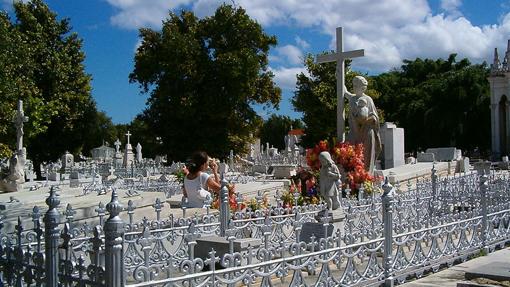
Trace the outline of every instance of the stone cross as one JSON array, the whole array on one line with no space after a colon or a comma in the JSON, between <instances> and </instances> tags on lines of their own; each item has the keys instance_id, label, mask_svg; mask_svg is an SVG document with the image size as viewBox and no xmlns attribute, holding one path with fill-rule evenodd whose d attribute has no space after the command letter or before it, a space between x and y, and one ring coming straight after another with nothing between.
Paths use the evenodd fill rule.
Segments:
<instances>
[{"instance_id":1,"label":"stone cross","mask_svg":"<svg viewBox=\"0 0 510 287\"><path fill-rule=\"evenodd\" d=\"M364 56L364 49L349 51L343 51L343 28L339 26L336 30L336 41L337 49L336 53L323 55L318 55L316 59L316 63L336 62L337 95L337 140L341 142L345 142L345 123L344 100L344 95L346 91L344 90L345 84L345 67L344 63L345 59L360 57Z\"/></svg>"},{"instance_id":2,"label":"stone cross","mask_svg":"<svg viewBox=\"0 0 510 287\"><path fill-rule=\"evenodd\" d=\"M112 166L110 166L110 169L108 171L110 172L110 176L113 176L115 171L115 168Z\"/></svg>"},{"instance_id":3,"label":"stone cross","mask_svg":"<svg viewBox=\"0 0 510 287\"><path fill-rule=\"evenodd\" d=\"M127 143L129 146L130 142L130 136L132 135L129 131L125 134L127 137Z\"/></svg>"},{"instance_id":4,"label":"stone cross","mask_svg":"<svg viewBox=\"0 0 510 287\"><path fill-rule=\"evenodd\" d=\"M114 144L116 148L116 153L119 153L119 148L120 150L121 143L119 139L117 139L114 143Z\"/></svg>"},{"instance_id":5,"label":"stone cross","mask_svg":"<svg viewBox=\"0 0 510 287\"><path fill-rule=\"evenodd\" d=\"M17 129L17 151L21 151L23 148L23 137L24 133L23 128L23 123L28 121L28 117L24 115L23 106L23 101L19 99L18 104L17 112L13 120L13 122L15 125Z\"/></svg>"}]
</instances>

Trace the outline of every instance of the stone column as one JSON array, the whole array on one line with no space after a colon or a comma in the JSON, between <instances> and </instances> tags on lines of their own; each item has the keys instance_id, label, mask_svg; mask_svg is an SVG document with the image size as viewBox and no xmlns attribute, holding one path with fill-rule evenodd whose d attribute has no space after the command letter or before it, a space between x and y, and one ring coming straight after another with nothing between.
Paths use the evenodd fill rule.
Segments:
<instances>
[{"instance_id":1,"label":"stone column","mask_svg":"<svg viewBox=\"0 0 510 287\"><path fill-rule=\"evenodd\" d=\"M499 129L499 114L498 105L499 104L495 103L491 104L491 121L492 137L491 135L492 141L492 151L494 159L495 159L499 158L501 149L500 150Z\"/></svg>"}]
</instances>

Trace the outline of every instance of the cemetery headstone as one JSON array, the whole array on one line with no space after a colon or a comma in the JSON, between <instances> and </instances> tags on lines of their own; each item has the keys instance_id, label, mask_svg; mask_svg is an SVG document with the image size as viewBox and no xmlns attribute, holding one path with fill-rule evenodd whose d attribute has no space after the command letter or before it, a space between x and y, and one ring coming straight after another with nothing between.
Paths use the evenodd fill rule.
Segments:
<instances>
[{"instance_id":1,"label":"cemetery headstone","mask_svg":"<svg viewBox=\"0 0 510 287\"><path fill-rule=\"evenodd\" d=\"M274 178L277 179L287 179L291 177L296 175L297 170L295 165L292 165L281 164L277 165L272 165Z\"/></svg>"},{"instance_id":2,"label":"cemetery headstone","mask_svg":"<svg viewBox=\"0 0 510 287\"><path fill-rule=\"evenodd\" d=\"M74 156L67 151L66 151L64 155L61 157L62 165L62 169L65 173L66 168L68 170L74 166Z\"/></svg>"},{"instance_id":3,"label":"cemetery headstone","mask_svg":"<svg viewBox=\"0 0 510 287\"><path fill-rule=\"evenodd\" d=\"M468 172L470 169L469 157L465 157L460 160L457 160L457 163L456 172Z\"/></svg>"},{"instance_id":4,"label":"cemetery headstone","mask_svg":"<svg viewBox=\"0 0 510 287\"><path fill-rule=\"evenodd\" d=\"M312 236L314 237L317 242L320 238L324 238L332 236L334 227L331 223L327 227L327 234L325 237L324 227L322 223L310 222L305 222L302 227L299 240L300 242L303 241L310 244Z\"/></svg>"},{"instance_id":5,"label":"cemetery headstone","mask_svg":"<svg viewBox=\"0 0 510 287\"><path fill-rule=\"evenodd\" d=\"M417 154L417 162L434 162L435 160L435 155L436 154L427 152L425 153L422 152Z\"/></svg>"},{"instance_id":6,"label":"cemetery headstone","mask_svg":"<svg viewBox=\"0 0 510 287\"><path fill-rule=\"evenodd\" d=\"M434 155L434 159L437 161L451 161L456 159L457 157L457 149L454 147L447 147L443 148L428 148L425 153L433 153Z\"/></svg>"},{"instance_id":7,"label":"cemetery headstone","mask_svg":"<svg viewBox=\"0 0 510 287\"><path fill-rule=\"evenodd\" d=\"M389 122L385 122L382 126L380 130L383 146L384 168L387 169L396 167L404 165L404 128L397 128L396 124Z\"/></svg>"},{"instance_id":8,"label":"cemetery headstone","mask_svg":"<svg viewBox=\"0 0 510 287\"><path fill-rule=\"evenodd\" d=\"M132 149L132 147L130 143L130 137L132 134L128 131L126 135L127 137L127 143L125 147L125 149L123 161L123 167L131 167L133 164L134 159L134 155Z\"/></svg>"}]
</instances>

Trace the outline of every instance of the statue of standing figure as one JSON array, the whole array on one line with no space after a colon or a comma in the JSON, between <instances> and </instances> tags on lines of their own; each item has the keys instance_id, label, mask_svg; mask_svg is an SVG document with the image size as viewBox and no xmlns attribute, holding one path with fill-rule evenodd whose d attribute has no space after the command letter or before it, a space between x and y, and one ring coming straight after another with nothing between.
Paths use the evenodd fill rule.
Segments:
<instances>
[{"instance_id":1,"label":"statue of standing figure","mask_svg":"<svg viewBox=\"0 0 510 287\"><path fill-rule=\"evenodd\" d=\"M363 76L356 76L353 80L353 85L354 93L349 93L345 87L345 95L349 102L349 108L348 121L350 129L346 140L353 144L363 144L364 150L364 160L365 168L370 174L374 174L375 161L382 149L379 131L379 118L377 110L371 97L367 96L364 92L367 90L368 82Z\"/></svg>"},{"instance_id":2,"label":"statue of standing figure","mask_svg":"<svg viewBox=\"0 0 510 287\"><path fill-rule=\"evenodd\" d=\"M335 163L332 159L330 153L326 151L319 153L319 159L321 164L320 173L320 194L326 202L328 209L336 210L340 205L339 199L338 195L340 194L340 181L341 175L339 170Z\"/></svg>"}]
</instances>

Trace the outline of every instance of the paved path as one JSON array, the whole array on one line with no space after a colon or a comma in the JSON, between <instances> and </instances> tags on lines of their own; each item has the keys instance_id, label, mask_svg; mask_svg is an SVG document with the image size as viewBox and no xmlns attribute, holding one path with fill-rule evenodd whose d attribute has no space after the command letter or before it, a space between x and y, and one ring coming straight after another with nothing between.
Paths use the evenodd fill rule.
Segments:
<instances>
[{"instance_id":1,"label":"paved path","mask_svg":"<svg viewBox=\"0 0 510 287\"><path fill-rule=\"evenodd\" d=\"M434 274L431 274L418 280L403 284L398 286L413 287L456 287L458 282L465 282L464 275L466 271L472 268L488 264L492 262L508 262L509 275L510 273L510 247L507 248L491 253L486 256L482 256L451 267L447 269ZM502 286L510 286L508 285L499 285Z\"/></svg>"}]
</instances>

